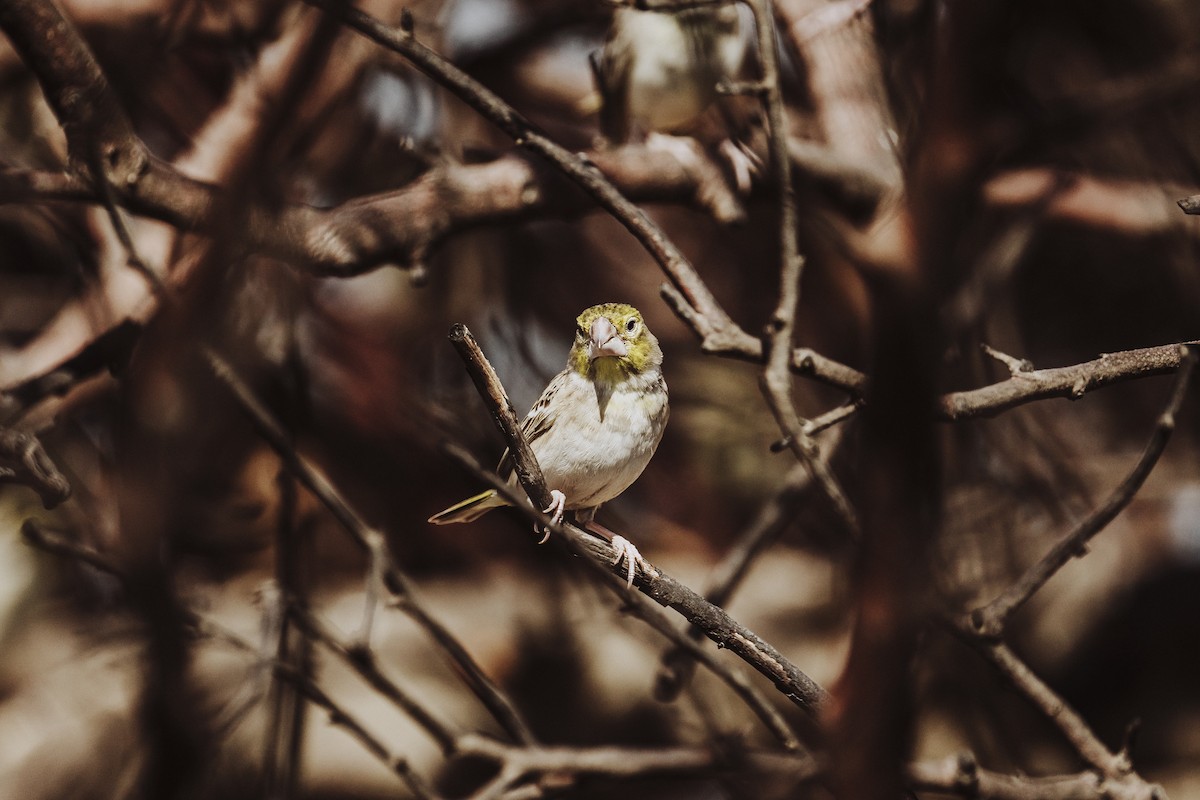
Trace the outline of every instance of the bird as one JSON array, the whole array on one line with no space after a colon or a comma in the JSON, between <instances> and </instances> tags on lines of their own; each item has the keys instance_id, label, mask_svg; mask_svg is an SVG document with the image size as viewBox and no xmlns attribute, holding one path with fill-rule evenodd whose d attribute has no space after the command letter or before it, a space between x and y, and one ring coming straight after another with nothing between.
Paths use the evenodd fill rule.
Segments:
<instances>
[{"instance_id":1,"label":"bird","mask_svg":"<svg viewBox=\"0 0 1200 800\"><path fill-rule=\"evenodd\" d=\"M543 472L553 500L545 511L557 526L567 510L574 512L576 522L598 533L611 535L615 556L613 564L628 560L628 583L631 587L635 564L649 568L634 546L621 536L613 534L592 521L599 507L624 492L643 472L660 443L669 417L669 397L662 369L663 355L657 339L647 326L642 314L630 304L613 302L591 306L578 315L574 337L565 368L550 381L520 425ZM430 524L470 523L492 509L510 504L503 495L490 488L429 517ZM511 452L505 450L496 471L515 488L517 483Z\"/></svg>"},{"instance_id":2,"label":"bird","mask_svg":"<svg viewBox=\"0 0 1200 800\"><path fill-rule=\"evenodd\" d=\"M647 143L674 152L680 159L695 158L668 134L689 134L720 141L720 152L731 162L739 188L748 187L755 159L732 139L744 122L734 117L729 103L717 104L724 118L718 121L707 119L706 111L720 98L718 84L736 79L745 63L748 48L736 6L732 3L674 7L668 2L652 2L649 8L618 7L602 50L591 55L591 65L600 96L600 129L611 143L623 144L637 135L648 135Z\"/></svg>"}]
</instances>

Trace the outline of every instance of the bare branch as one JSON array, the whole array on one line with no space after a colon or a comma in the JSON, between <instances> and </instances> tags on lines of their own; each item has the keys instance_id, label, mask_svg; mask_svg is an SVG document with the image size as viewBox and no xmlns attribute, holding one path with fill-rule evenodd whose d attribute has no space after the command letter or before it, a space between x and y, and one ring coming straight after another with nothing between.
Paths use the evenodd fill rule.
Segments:
<instances>
[{"instance_id":1,"label":"bare branch","mask_svg":"<svg viewBox=\"0 0 1200 800\"><path fill-rule=\"evenodd\" d=\"M454 662L467 685L513 738L524 743L533 743L534 737L513 704L490 679L449 630L430 615L416 595L409 579L403 574L390 555L383 534L367 524L320 470L298 453L274 417L235 373L227 362L211 350L206 350L203 355L217 378L229 388L258 431L305 487L309 489L360 546L368 552L372 562L382 573L380 581L390 594L390 602L413 619Z\"/></svg>"},{"instance_id":2,"label":"bare branch","mask_svg":"<svg viewBox=\"0 0 1200 800\"><path fill-rule=\"evenodd\" d=\"M795 190L792 179L792 164L788 146L785 111L780 84L773 8L769 0L749 0L755 17L769 130L771 159L780 193L779 237L781 261L778 304L764 332L765 364L760 380L761 389L788 445L798 460L806 465L829 500L842 526L849 535L857 538L859 531L857 515L836 477L821 458L819 450L796 411L790 369L797 311L799 306L804 259L799 251L797 227L798 223Z\"/></svg>"},{"instance_id":3,"label":"bare branch","mask_svg":"<svg viewBox=\"0 0 1200 800\"><path fill-rule=\"evenodd\" d=\"M1121 780L1134 774L1127 754L1111 752L1099 739L1080 715L1043 681L1003 642L983 638L964 622L951 622L950 627L959 637L993 664L1021 694L1025 696L1046 718L1056 726L1084 761L1099 771L1106 777Z\"/></svg>"},{"instance_id":4,"label":"bare branch","mask_svg":"<svg viewBox=\"0 0 1200 800\"><path fill-rule=\"evenodd\" d=\"M471 797L477 800L487 797L499 797L510 788L528 780L537 782L552 775L557 782L565 778L598 777L618 780L643 777L716 773L734 766L743 766L748 763L759 773L783 774L797 785L818 775L819 763L810 756L790 756L752 752L723 752L709 748L687 747L662 748L590 747L515 747L470 734L459 741L460 753L489 760L500 766L498 775Z\"/></svg>"},{"instance_id":5,"label":"bare branch","mask_svg":"<svg viewBox=\"0 0 1200 800\"><path fill-rule=\"evenodd\" d=\"M910 765L908 771L910 786L915 790L978 800L1165 800L1165 795L1160 787L1142 781L1134 776L1116 779L1102 776L1090 771L1054 777L1031 777L1020 775L1007 775L980 768L971 754L962 754L934 762L921 762Z\"/></svg>"},{"instance_id":6,"label":"bare branch","mask_svg":"<svg viewBox=\"0 0 1200 800\"><path fill-rule=\"evenodd\" d=\"M456 735L438 715L392 681L382 672L372 651L365 647L347 645L336 637L307 610L294 608L292 612L295 623L310 639L321 644L336 655L382 696L411 718L438 744L444 755L451 755L457 750Z\"/></svg>"},{"instance_id":7,"label":"bare branch","mask_svg":"<svg viewBox=\"0 0 1200 800\"><path fill-rule=\"evenodd\" d=\"M1182 352L1178 343L1105 354L1094 360L1066 367L1022 371L1006 380L984 387L942 395L938 404L938 416L944 420L955 421L971 418L993 416L1017 406L1038 400L1055 397L1078 399L1089 392L1117 382L1176 372L1183 363ZM1182 344L1193 347L1200 345L1200 341L1190 341Z\"/></svg>"},{"instance_id":8,"label":"bare branch","mask_svg":"<svg viewBox=\"0 0 1200 800\"><path fill-rule=\"evenodd\" d=\"M578 185L598 204L626 228L658 263L672 283L674 290L692 312L690 319L704 323L696 330L706 348L722 349L751 338L731 320L690 263L656 224L638 207L627 198L589 162L571 153L540 132L497 95L415 39L410 29L389 27L371 16L332 0L305 0L340 19L347 25L380 45L404 56L418 69L456 95L520 146L541 156Z\"/></svg>"},{"instance_id":9,"label":"bare branch","mask_svg":"<svg viewBox=\"0 0 1200 800\"><path fill-rule=\"evenodd\" d=\"M1187 346L1179 346L1181 365L1177 373L1167 406L1158 418L1150 438L1134 467L1108 498L1062 537L1042 559L1028 569L1021 578L988 604L970 613L970 624L984 637L1000 637L1008 619L1068 561L1085 553L1087 542L1106 527L1132 500L1164 452L1174 430L1176 417L1181 407L1196 360L1196 354Z\"/></svg>"},{"instance_id":10,"label":"bare branch","mask_svg":"<svg viewBox=\"0 0 1200 800\"><path fill-rule=\"evenodd\" d=\"M268 657L266 661L277 676L294 684L299 692L310 701L327 712L330 723L342 729L359 742L367 751L401 779L412 793L421 800L435 800L439 796L413 768L404 757L393 753L383 741L368 730L364 724L333 699L306 675L296 670L292 665ZM198 634L227 644L257 660L263 660L261 655L253 645L218 623L200 614L186 612L186 621Z\"/></svg>"}]
</instances>

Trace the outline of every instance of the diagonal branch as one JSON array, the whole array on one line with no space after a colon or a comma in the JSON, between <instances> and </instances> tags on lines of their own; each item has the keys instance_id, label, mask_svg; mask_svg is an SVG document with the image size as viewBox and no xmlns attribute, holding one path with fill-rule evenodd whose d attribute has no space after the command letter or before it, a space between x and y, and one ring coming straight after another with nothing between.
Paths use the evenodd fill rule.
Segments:
<instances>
[{"instance_id":1,"label":"diagonal branch","mask_svg":"<svg viewBox=\"0 0 1200 800\"><path fill-rule=\"evenodd\" d=\"M463 680L511 737L523 743L533 743L534 736L514 705L491 680L452 633L428 613L407 577L394 562L381 532L368 525L322 472L297 451L276 419L223 359L210 349L203 354L215 376L229 389L261 435L298 479L329 511L358 544L367 551L372 563L381 573L379 579L390 595L390 602L409 616L454 661Z\"/></svg>"},{"instance_id":2,"label":"diagonal branch","mask_svg":"<svg viewBox=\"0 0 1200 800\"><path fill-rule=\"evenodd\" d=\"M1130 472L1106 500L1060 539L1041 560L1032 566L1013 584L991 602L970 614L970 623L978 633L986 637L997 638L1002 635L1008 619L1068 561L1085 553L1087 542L1106 527L1131 501L1159 460L1171 437L1196 361L1196 355L1186 346L1178 346L1182 361L1166 407L1157 420L1152 434L1141 456Z\"/></svg>"}]
</instances>

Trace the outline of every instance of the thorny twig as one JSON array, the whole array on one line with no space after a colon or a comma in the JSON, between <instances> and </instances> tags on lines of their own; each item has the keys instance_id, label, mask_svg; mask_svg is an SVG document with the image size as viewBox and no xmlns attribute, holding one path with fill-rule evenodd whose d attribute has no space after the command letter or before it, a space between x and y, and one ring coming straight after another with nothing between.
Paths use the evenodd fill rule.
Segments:
<instances>
[{"instance_id":1,"label":"thorny twig","mask_svg":"<svg viewBox=\"0 0 1200 800\"><path fill-rule=\"evenodd\" d=\"M820 764L809 755L785 755L735 751L724 753L717 749L701 747L648 748L543 746L535 747L514 747L472 734L460 739L460 753L492 761L500 767L497 775L471 796L471 800L481 800L505 796L505 792L525 781L553 775L558 781L569 775L574 781L585 776L618 779L659 775L694 775L720 771L725 767L750 762L764 772L783 772L795 785L818 776Z\"/></svg>"}]
</instances>

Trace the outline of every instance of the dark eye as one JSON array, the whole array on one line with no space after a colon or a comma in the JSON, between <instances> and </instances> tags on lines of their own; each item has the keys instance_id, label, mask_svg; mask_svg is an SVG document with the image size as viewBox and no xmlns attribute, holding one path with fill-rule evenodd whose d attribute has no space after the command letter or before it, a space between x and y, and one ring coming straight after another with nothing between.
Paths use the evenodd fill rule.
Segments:
<instances>
[{"instance_id":1,"label":"dark eye","mask_svg":"<svg viewBox=\"0 0 1200 800\"><path fill-rule=\"evenodd\" d=\"M584 329L582 325L577 327L577 337L581 339L586 339L588 335Z\"/></svg>"},{"instance_id":2,"label":"dark eye","mask_svg":"<svg viewBox=\"0 0 1200 800\"><path fill-rule=\"evenodd\" d=\"M631 333L635 331L637 327L637 322L636 318L630 317L626 323L625 328L627 332Z\"/></svg>"}]
</instances>

